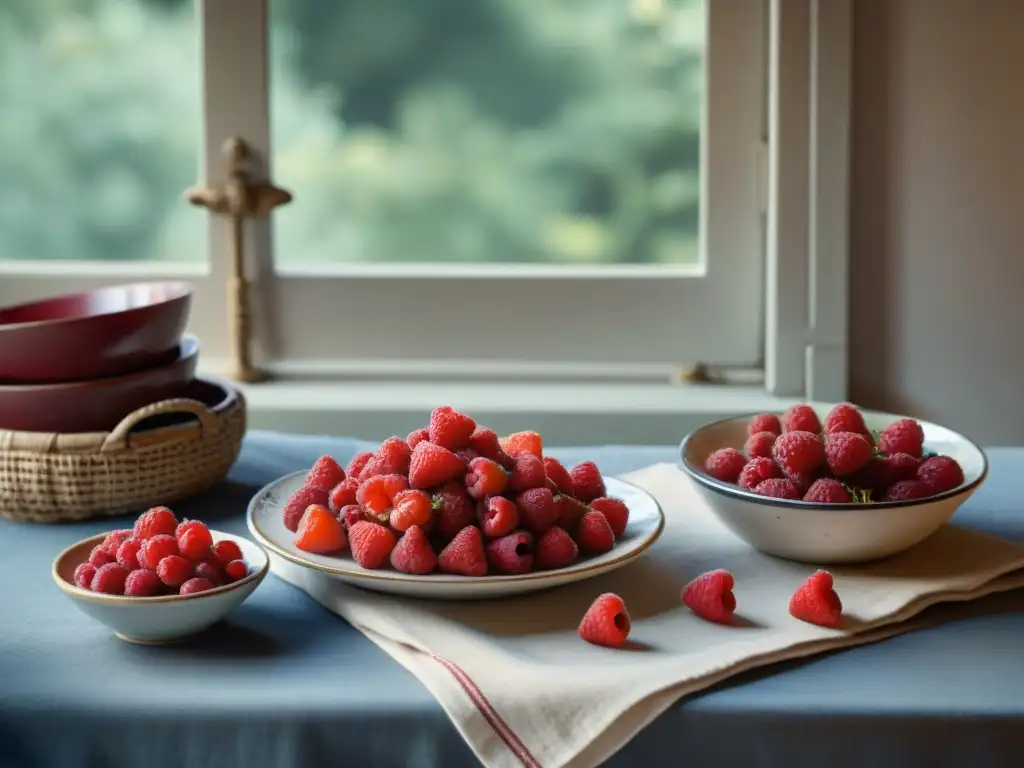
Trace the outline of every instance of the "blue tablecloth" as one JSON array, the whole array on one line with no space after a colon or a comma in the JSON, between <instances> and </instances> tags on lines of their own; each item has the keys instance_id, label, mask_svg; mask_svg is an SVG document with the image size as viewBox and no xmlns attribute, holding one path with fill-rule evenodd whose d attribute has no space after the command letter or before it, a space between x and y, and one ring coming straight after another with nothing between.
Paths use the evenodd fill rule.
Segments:
<instances>
[{"instance_id":1,"label":"blue tablecloth","mask_svg":"<svg viewBox=\"0 0 1024 768\"><path fill-rule=\"evenodd\" d=\"M175 646L145 647L125 643L78 611L50 580L51 559L67 544L125 522L109 520L55 527L0 522L0 764L5 768L281 768L326 766L456 768L477 762L435 700L420 683L348 624L272 576L225 622L195 640ZM1017 592L963 606L937 609L950 622L885 641L744 677L672 707L610 761L610 766L702 766L839 768L843 766L1024 766L1024 594ZM328 452L344 460L365 445L354 441L252 433L228 482L197 500L175 506L183 514L207 520L218 528L244 534L244 505L259 486ZM956 516L959 524L1024 542L1024 520L1017 497L1017 479L1024 475L1024 450L991 450L991 478ZM608 448L551 451L571 462L593 457L607 473L620 473L675 458L674 448Z\"/></svg>"}]
</instances>

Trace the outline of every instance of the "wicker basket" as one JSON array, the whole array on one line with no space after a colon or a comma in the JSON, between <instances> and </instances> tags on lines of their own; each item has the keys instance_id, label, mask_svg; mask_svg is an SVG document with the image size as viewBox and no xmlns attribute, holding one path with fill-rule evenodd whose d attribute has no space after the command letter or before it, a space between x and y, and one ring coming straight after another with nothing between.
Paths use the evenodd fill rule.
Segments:
<instances>
[{"instance_id":1,"label":"wicker basket","mask_svg":"<svg viewBox=\"0 0 1024 768\"><path fill-rule=\"evenodd\" d=\"M71 522L141 510L159 504L169 504L202 491L224 479L237 457L246 428L246 407L243 395L224 383L227 399L215 409L193 399L171 399L143 407L126 416L110 433L64 434L0 431L0 516L13 520L40 523ZM191 414L195 420L145 430L145 421L174 414Z\"/></svg>"}]
</instances>

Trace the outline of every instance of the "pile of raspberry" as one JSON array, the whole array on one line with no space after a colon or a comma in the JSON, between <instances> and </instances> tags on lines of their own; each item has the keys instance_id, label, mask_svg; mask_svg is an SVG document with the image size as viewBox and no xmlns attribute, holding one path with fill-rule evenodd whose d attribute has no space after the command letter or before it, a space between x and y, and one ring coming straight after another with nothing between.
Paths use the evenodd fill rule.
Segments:
<instances>
[{"instance_id":1,"label":"pile of raspberry","mask_svg":"<svg viewBox=\"0 0 1024 768\"><path fill-rule=\"evenodd\" d=\"M385 440L376 452L358 453L344 469L330 456L319 457L300 488L287 502L283 514L285 527L296 533L295 547L311 553L342 556L346 549L363 569L390 567L405 574L424 575L436 572L476 577L563 568L584 557L609 552L625 532L630 511L622 500L608 497L599 467L588 461L568 469L555 458L544 455L541 434L525 430L500 438L494 430L479 425L470 417L444 405L432 411L429 426Z\"/></svg>"},{"instance_id":2,"label":"pile of raspberry","mask_svg":"<svg viewBox=\"0 0 1024 768\"><path fill-rule=\"evenodd\" d=\"M812 407L804 404L793 406L780 418L774 414L762 414L752 418L747 427L748 438L742 452L732 448L719 449L706 458L705 471L714 478L769 497L820 503L864 503L919 500L957 488L964 480L962 469L954 458L926 453L922 428L913 418L898 419L876 435L867 429L862 415L852 403L842 403L832 408L822 424Z\"/></svg>"},{"instance_id":3,"label":"pile of raspberry","mask_svg":"<svg viewBox=\"0 0 1024 768\"><path fill-rule=\"evenodd\" d=\"M249 569L237 544L229 540L214 542L210 531L204 523L194 520L178 521L173 512L165 507L153 507L135 521L133 528L112 531L91 551L88 561L78 566L74 573L74 583L81 588L104 594L143 597L196 594L237 581L248 575Z\"/></svg>"}]
</instances>

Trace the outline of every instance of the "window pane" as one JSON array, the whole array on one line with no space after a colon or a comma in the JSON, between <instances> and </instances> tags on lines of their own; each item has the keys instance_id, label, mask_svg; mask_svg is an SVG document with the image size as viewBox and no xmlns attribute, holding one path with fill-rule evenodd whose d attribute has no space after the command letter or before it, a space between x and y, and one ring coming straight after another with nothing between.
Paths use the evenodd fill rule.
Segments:
<instances>
[{"instance_id":1,"label":"window pane","mask_svg":"<svg viewBox=\"0 0 1024 768\"><path fill-rule=\"evenodd\" d=\"M182 201L182 190L197 181L201 143L201 92L198 24L191 0L0 0L0 186L0 260L47 259L121 261L189 261L205 258L205 216Z\"/></svg>"},{"instance_id":2,"label":"window pane","mask_svg":"<svg viewBox=\"0 0 1024 768\"><path fill-rule=\"evenodd\" d=\"M277 262L286 268L349 262L506 262L558 264L695 263L698 255L699 137L703 81L704 9L698 0L272 0L272 118L275 181L295 191L297 203L275 214Z\"/></svg>"}]
</instances>

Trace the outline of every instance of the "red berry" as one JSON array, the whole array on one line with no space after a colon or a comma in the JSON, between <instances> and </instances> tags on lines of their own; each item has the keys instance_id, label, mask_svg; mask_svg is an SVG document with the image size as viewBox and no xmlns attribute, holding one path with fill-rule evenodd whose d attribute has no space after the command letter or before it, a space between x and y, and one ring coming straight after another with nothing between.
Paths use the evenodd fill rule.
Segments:
<instances>
[{"instance_id":1,"label":"red berry","mask_svg":"<svg viewBox=\"0 0 1024 768\"><path fill-rule=\"evenodd\" d=\"M316 460L307 475L303 485L316 486L328 489L333 487L344 480L346 476L345 472L335 459L327 454Z\"/></svg>"},{"instance_id":2,"label":"red berry","mask_svg":"<svg viewBox=\"0 0 1024 768\"><path fill-rule=\"evenodd\" d=\"M583 502L570 495L561 494L554 497L553 503L557 513L556 524L560 527L568 531L575 531L577 525L579 521L589 510L588 506Z\"/></svg>"},{"instance_id":3,"label":"red berry","mask_svg":"<svg viewBox=\"0 0 1024 768\"><path fill-rule=\"evenodd\" d=\"M734 448L723 448L715 451L706 458L704 466L706 473L718 480L728 483L735 483L748 460Z\"/></svg>"},{"instance_id":4,"label":"red berry","mask_svg":"<svg viewBox=\"0 0 1024 768\"><path fill-rule=\"evenodd\" d=\"M623 536L628 522L629 514L628 506L621 499L606 497L601 497L590 502L590 508L603 514L607 520L617 540Z\"/></svg>"},{"instance_id":5,"label":"red berry","mask_svg":"<svg viewBox=\"0 0 1024 768\"><path fill-rule=\"evenodd\" d=\"M300 521L294 542L295 547L306 552L317 554L326 554L336 552L345 548L348 542L344 527L340 521L323 505L311 505L305 512Z\"/></svg>"},{"instance_id":6,"label":"red berry","mask_svg":"<svg viewBox=\"0 0 1024 768\"><path fill-rule=\"evenodd\" d=\"M873 451L872 445L862 434L851 432L833 432L827 434L824 448L826 461L830 471L837 476L846 476L851 475L866 466L872 457Z\"/></svg>"},{"instance_id":7,"label":"red berry","mask_svg":"<svg viewBox=\"0 0 1024 768\"><path fill-rule=\"evenodd\" d=\"M178 522L172 511L166 507L159 506L150 509L138 518L134 525L133 534L136 539L145 540L161 534L174 535Z\"/></svg>"},{"instance_id":8,"label":"red berry","mask_svg":"<svg viewBox=\"0 0 1024 768\"><path fill-rule=\"evenodd\" d=\"M117 551L121 543L133 535L133 529L120 529L108 533L104 539L101 545L113 559L116 556Z\"/></svg>"},{"instance_id":9,"label":"red berry","mask_svg":"<svg viewBox=\"0 0 1024 768\"><path fill-rule=\"evenodd\" d=\"M769 459L772 455L772 448L778 435L770 432L759 432L748 437L744 447L744 452L749 459L765 457Z\"/></svg>"},{"instance_id":10,"label":"red berry","mask_svg":"<svg viewBox=\"0 0 1024 768\"><path fill-rule=\"evenodd\" d=\"M209 560L204 560L197 563L193 570L194 576L204 578L212 583L216 586L221 586L224 580L222 572L219 567Z\"/></svg>"},{"instance_id":11,"label":"red berry","mask_svg":"<svg viewBox=\"0 0 1024 768\"><path fill-rule=\"evenodd\" d=\"M477 517L481 529L484 535L492 538L506 535L516 528L519 523L519 512L516 504L504 497L496 496L480 502L478 506Z\"/></svg>"},{"instance_id":12,"label":"red berry","mask_svg":"<svg viewBox=\"0 0 1024 768\"><path fill-rule=\"evenodd\" d=\"M505 470L493 460L482 457L478 457L469 462L467 474L465 475L464 482L468 493L473 499L480 500L490 496L499 495L505 490L509 477Z\"/></svg>"},{"instance_id":13,"label":"red berry","mask_svg":"<svg viewBox=\"0 0 1024 768\"><path fill-rule=\"evenodd\" d=\"M599 469L593 462L585 461L573 467L570 471L570 475L573 482L573 495L584 502L589 502L596 498L606 495L605 483Z\"/></svg>"},{"instance_id":14,"label":"red berry","mask_svg":"<svg viewBox=\"0 0 1024 768\"><path fill-rule=\"evenodd\" d=\"M559 460L553 457L545 456L543 462L547 478L555 484L558 493L567 494L573 494L573 482L569 472Z\"/></svg>"},{"instance_id":15,"label":"red berry","mask_svg":"<svg viewBox=\"0 0 1024 768\"><path fill-rule=\"evenodd\" d=\"M784 473L809 473L814 471L825 462L825 447L818 435L802 431L791 431L785 433L777 439L773 447L773 458Z\"/></svg>"},{"instance_id":16,"label":"red berry","mask_svg":"<svg viewBox=\"0 0 1024 768\"><path fill-rule=\"evenodd\" d=\"M924 437L923 430L919 423L912 419L906 418L897 421L891 424L878 435L878 448L884 454L889 455L897 453L903 453L918 458L922 457Z\"/></svg>"},{"instance_id":17,"label":"red berry","mask_svg":"<svg viewBox=\"0 0 1024 768\"><path fill-rule=\"evenodd\" d=\"M409 530L413 526L425 529L429 527L433 516L431 497L422 491L409 489L398 493L394 498L394 506L390 515L390 525L396 531L401 532Z\"/></svg>"},{"instance_id":18,"label":"red berry","mask_svg":"<svg viewBox=\"0 0 1024 768\"><path fill-rule=\"evenodd\" d=\"M383 441L373 459L375 473L385 475L408 475L412 451L408 444L399 437L395 436Z\"/></svg>"},{"instance_id":19,"label":"red berry","mask_svg":"<svg viewBox=\"0 0 1024 768\"><path fill-rule=\"evenodd\" d=\"M428 489L442 484L463 475L465 471L465 466L462 460L455 454L449 450L430 441L418 443L412 454L409 473L409 486L416 489Z\"/></svg>"},{"instance_id":20,"label":"red berry","mask_svg":"<svg viewBox=\"0 0 1024 768\"><path fill-rule=\"evenodd\" d=\"M614 546L615 540L614 533L604 515L597 511L589 511L581 518L578 524L576 534L576 542L583 551L594 554L599 554L610 551Z\"/></svg>"},{"instance_id":21,"label":"red berry","mask_svg":"<svg viewBox=\"0 0 1024 768\"><path fill-rule=\"evenodd\" d=\"M782 478L771 478L763 481L755 487L755 492L760 495L773 498L791 500L801 500L801 495L797 487L791 480Z\"/></svg>"},{"instance_id":22,"label":"red berry","mask_svg":"<svg viewBox=\"0 0 1024 768\"><path fill-rule=\"evenodd\" d=\"M473 524L476 520L476 506L466 493L464 488L458 481L450 481L434 491L432 498L432 506L434 510L434 519L433 532L445 542L449 541L465 527Z\"/></svg>"},{"instance_id":23,"label":"red berry","mask_svg":"<svg viewBox=\"0 0 1024 768\"><path fill-rule=\"evenodd\" d=\"M189 579L180 585L179 595L187 595L200 593L214 589L215 585L206 579L199 577Z\"/></svg>"},{"instance_id":24,"label":"red berry","mask_svg":"<svg viewBox=\"0 0 1024 768\"><path fill-rule=\"evenodd\" d=\"M852 500L850 494L842 483L834 479L828 478L823 478L814 481L804 495L803 500L807 502L822 503L848 503Z\"/></svg>"},{"instance_id":25,"label":"red berry","mask_svg":"<svg viewBox=\"0 0 1024 768\"><path fill-rule=\"evenodd\" d=\"M333 512L337 514L344 507L348 505L357 503L356 494L360 483L356 478L348 477L346 479L332 488L328 495L328 508Z\"/></svg>"},{"instance_id":26,"label":"red berry","mask_svg":"<svg viewBox=\"0 0 1024 768\"><path fill-rule=\"evenodd\" d=\"M213 543L213 539L209 529L204 523L194 520L187 520L177 526L176 535L180 554L193 561L199 561L209 553Z\"/></svg>"},{"instance_id":27,"label":"red berry","mask_svg":"<svg viewBox=\"0 0 1024 768\"><path fill-rule=\"evenodd\" d=\"M358 479L364 469L370 460L374 458L374 453L369 451L364 451L356 454L349 462L345 469L346 477Z\"/></svg>"},{"instance_id":28,"label":"red berry","mask_svg":"<svg viewBox=\"0 0 1024 768\"><path fill-rule=\"evenodd\" d=\"M361 521L378 522L367 510L357 504L347 505L339 512L338 518L348 531L355 523Z\"/></svg>"},{"instance_id":29,"label":"red berry","mask_svg":"<svg viewBox=\"0 0 1024 768\"><path fill-rule=\"evenodd\" d=\"M110 554L102 543L97 545L91 550L88 561L92 565L97 568L115 561L115 557Z\"/></svg>"},{"instance_id":30,"label":"red berry","mask_svg":"<svg viewBox=\"0 0 1024 768\"><path fill-rule=\"evenodd\" d=\"M940 494L958 487L965 481L962 469L955 459L947 456L934 456L923 461L917 469L917 478L926 486L929 495Z\"/></svg>"},{"instance_id":31,"label":"red berry","mask_svg":"<svg viewBox=\"0 0 1024 768\"><path fill-rule=\"evenodd\" d=\"M294 533L297 529L299 521L307 508L311 505L317 504L325 506L329 503L329 491L319 486L303 486L292 495L286 503L283 512L283 521L286 528Z\"/></svg>"},{"instance_id":32,"label":"red berry","mask_svg":"<svg viewBox=\"0 0 1024 768\"><path fill-rule=\"evenodd\" d=\"M569 566L578 559L579 551L575 542L565 529L555 526L544 532L536 542L534 561L535 566L539 569L555 569Z\"/></svg>"},{"instance_id":33,"label":"red berry","mask_svg":"<svg viewBox=\"0 0 1024 768\"><path fill-rule=\"evenodd\" d=\"M75 570L73 578L75 585L84 589L90 589L92 581L98 569L88 561L79 565Z\"/></svg>"},{"instance_id":34,"label":"red berry","mask_svg":"<svg viewBox=\"0 0 1024 768\"><path fill-rule=\"evenodd\" d=\"M97 568L94 574L90 586L91 591L101 593L115 595L124 595L125 585L129 571L117 563L109 562Z\"/></svg>"},{"instance_id":35,"label":"red berry","mask_svg":"<svg viewBox=\"0 0 1024 768\"><path fill-rule=\"evenodd\" d=\"M833 577L828 571L819 570L805 581L792 595L789 605L789 615L802 621L825 627L836 628L841 627L842 615L842 603L833 588Z\"/></svg>"},{"instance_id":36,"label":"red berry","mask_svg":"<svg viewBox=\"0 0 1024 768\"><path fill-rule=\"evenodd\" d=\"M468 468L470 462L477 458L480 458L480 454L476 450L471 447L464 447L453 450L453 452L463 463L464 467Z\"/></svg>"},{"instance_id":37,"label":"red berry","mask_svg":"<svg viewBox=\"0 0 1024 768\"><path fill-rule=\"evenodd\" d=\"M498 573L507 574L519 574L526 573L532 570L534 558L534 538L532 534L526 531L518 530L487 543L486 552L487 560L491 569Z\"/></svg>"},{"instance_id":38,"label":"red berry","mask_svg":"<svg viewBox=\"0 0 1024 768\"><path fill-rule=\"evenodd\" d=\"M809 405L799 404L792 407L786 411L782 418L783 432L809 432L815 434L822 432L821 424L815 411Z\"/></svg>"},{"instance_id":39,"label":"red berry","mask_svg":"<svg viewBox=\"0 0 1024 768\"><path fill-rule=\"evenodd\" d=\"M745 464L737 480L739 486L748 490L753 490L764 480L781 477L781 471L771 458L753 458Z\"/></svg>"},{"instance_id":40,"label":"red berry","mask_svg":"<svg viewBox=\"0 0 1024 768\"><path fill-rule=\"evenodd\" d=\"M428 430L430 443L452 450L470 445L470 438L476 428L475 422L472 418L453 409L449 406L442 406L435 409L431 414Z\"/></svg>"},{"instance_id":41,"label":"red berry","mask_svg":"<svg viewBox=\"0 0 1024 768\"><path fill-rule=\"evenodd\" d=\"M132 571L139 567L139 555L143 542L133 538L129 538L121 543L117 550L116 561L127 570Z\"/></svg>"},{"instance_id":42,"label":"red berry","mask_svg":"<svg viewBox=\"0 0 1024 768\"><path fill-rule=\"evenodd\" d=\"M779 417L775 414L765 413L754 416L747 424L747 435L750 436L761 433L769 433L777 436L782 433L782 426Z\"/></svg>"},{"instance_id":43,"label":"red berry","mask_svg":"<svg viewBox=\"0 0 1024 768\"><path fill-rule=\"evenodd\" d=\"M733 593L734 579L730 571L718 569L701 574L690 582L684 589L681 596L682 602L700 617L708 621L726 624L731 623L736 607L736 600Z\"/></svg>"},{"instance_id":44,"label":"red berry","mask_svg":"<svg viewBox=\"0 0 1024 768\"><path fill-rule=\"evenodd\" d=\"M802 498L809 490L814 481L820 477L818 471L808 472L783 471L783 477L791 482L797 490L798 495Z\"/></svg>"},{"instance_id":45,"label":"red berry","mask_svg":"<svg viewBox=\"0 0 1024 768\"><path fill-rule=\"evenodd\" d=\"M349 530L349 544L354 559L362 568L373 569L380 568L388 559L396 543L396 539L391 530L375 523L361 521L354 524Z\"/></svg>"},{"instance_id":46,"label":"red berry","mask_svg":"<svg viewBox=\"0 0 1024 768\"><path fill-rule=\"evenodd\" d=\"M230 562L224 566L224 574L229 582L235 582L245 578L248 574L248 566L243 559L238 559Z\"/></svg>"},{"instance_id":47,"label":"red berry","mask_svg":"<svg viewBox=\"0 0 1024 768\"><path fill-rule=\"evenodd\" d=\"M578 633L582 639L592 644L612 648L618 648L625 644L631 629L631 621L624 602L621 597L612 593L606 593L599 596L588 609L579 626Z\"/></svg>"},{"instance_id":48,"label":"red berry","mask_svg":"<svg viewBox=\"0 0 1024 768\"><path fill-rule=\"evenodd\" d=\"M856 487L866 489L880 496L890 486L898 481L916 479L919 460L906 454L895 454L882 457L875 456L858 472L850 478L850 484Z\"/></svg>"},{"instance_id":49,"label":"red berry","mask_svg":"<svg viewBox=\"0 0 1024 768\"><path fill-rule=\"evenodd\" d=\"M520 492L535 488L547 487L547 478L542 459L530 453L523 453L514 458L515 464L508 481L508 489L515 492Z\"/></svg>"},{"instance_id":50,"label":"red berry","mask_svg":"<svg viewBox=\"0 0 1024 768\"><path fill-rule=\"evenodd\" d=\"M527 489L515 497L515 504L519 512L519 517L524 527L537 534L543 533L557 523L561 511L555 506L553 493L548 487Z\"/></svg>"},{"instance_id":51,"label":"red berry","mask_svg":"<svg viewBox=\"0 0 1024 768\"><path fill-rule=\"evenodd\" d=\"M157 574L153 571L148 569L135 569L128 574L125 581L124 595L134 597L150 597L158 595L164 590L164 585Z\"/></svg>"},{"instance_id":52,"label":"red berry","mask_svg":"<svg viewBox=\"0 0 1024 768\"><path fill-rule=\"evenodd\" d=\"M415 449L416 445L424 441L429 440L429 428L422 428L411 431L405 440L411 451Z\"/></svg>"},{"instance_id":53,"label":"red berry","mask_svg":"<svg viewBox=\"0 0 1024 768\"><path fill-rule=\"evenodd\" d=\"M495 461L509 472L515 467L514 459L508 455L501 446L499 437L494 430L478 426L470 437L470 445L482 456Z\"/></svg>"},{"instance_id":54,"label":"red berry","mask_svg":"<svg viewBox=\"0 0 1024 768\"><path fill-rule=\"evenodd\" d=\"M437 558L423 530L417 525L410 526L391 551L390 556L390 562L393 568L402 573L417 575L423 575L433 572L437 566Z\"/></svg>"},{"instance_id":55,"label":"red berry","mask_svg":"<svg viewBox=\"0 0 1024 768\"><path fill-rule=\"evenodd\" d=\"M156 570L158 565L166 556L179 555L179 550L176 538L172 535L166 534L159 534L145 541L140 550L140 564L151 570Z\"/></svg>"},{"instance_id":56,"label":"red berry","mask_svg":"<svg viewBox=\"0 0 1024 768\"><path fill-rule=\"evenodd\" d=\"M192 564L184 558L178 555L167 555L159 561L155 570L161 581L169 587L178 587L192 577L194 568Z\"/></svg>"},{"instance_id":57,"label":"red berry","mask_svg":"<svg viewBox=\"0 0 1024 768\"><path fill-rule=\"evenodd\" d=\"M855 405L845 402L833 407L824 419L823 431L828 434L845 432L866 435L870 434L865 424L863 417Z\"/></svg>"},{"instance_id":58,"label":"red berry","mask_svg":"<svg viewBox=\"0 0 1024 768\"><path fill-rule=\"evenodd\" d=\"M916 480L904 480L892 484L885 492L881 500L886 502L899 501L906 501L922 499L932 495L929 491L928 486L923 482Z\"/></svg>"},{"instance_id":59,"label":"red berry","mask_svg":"<svg viewBox=\"0 0 1024 768\"><path fill-rule=\"evenodd\" d=\"M227 539L216 542L212 547L212 554L221 565L222 567L235 560L239 560L243 559L243 555L239 546L233 541Z\"/></svg>"},{"instance_id":60,"label":"red berry","mask_svg":"<svg viewBox=\"0 0 1024 768\"><path fill-rule=\"evenodd\" d=\"M524 454L529 454L543 460L543 441L541 435L535 431L525 430L505 436L500 441L501 448L510 456L514 458Z\"/></svg>"},{"instance_id":61,"label":"red berry","mask_svg":"<svg viewBox=\"0 0 1024 768\"><path fill-rule=\"evenodd\" d=\"M402 475L393 474L391 475L375 475L362 482L357 490L356 495L357 503L375 513L381 514L393 508L396 496L409 488L409 481Z\"/></svg>"},{"instance_id":62,"label":"red berry","mask_svg":"<svg viewBox=\"0 0 1024 768\"><path fill-rule=\"evenodd\" d=\"M445 573L478 577L486 576L488 567L482 535L479 529L474 526L467 526L457 533L453 539L443 548L438 557L438 565L440 570Z\"/></svg>"}]
</instances>

